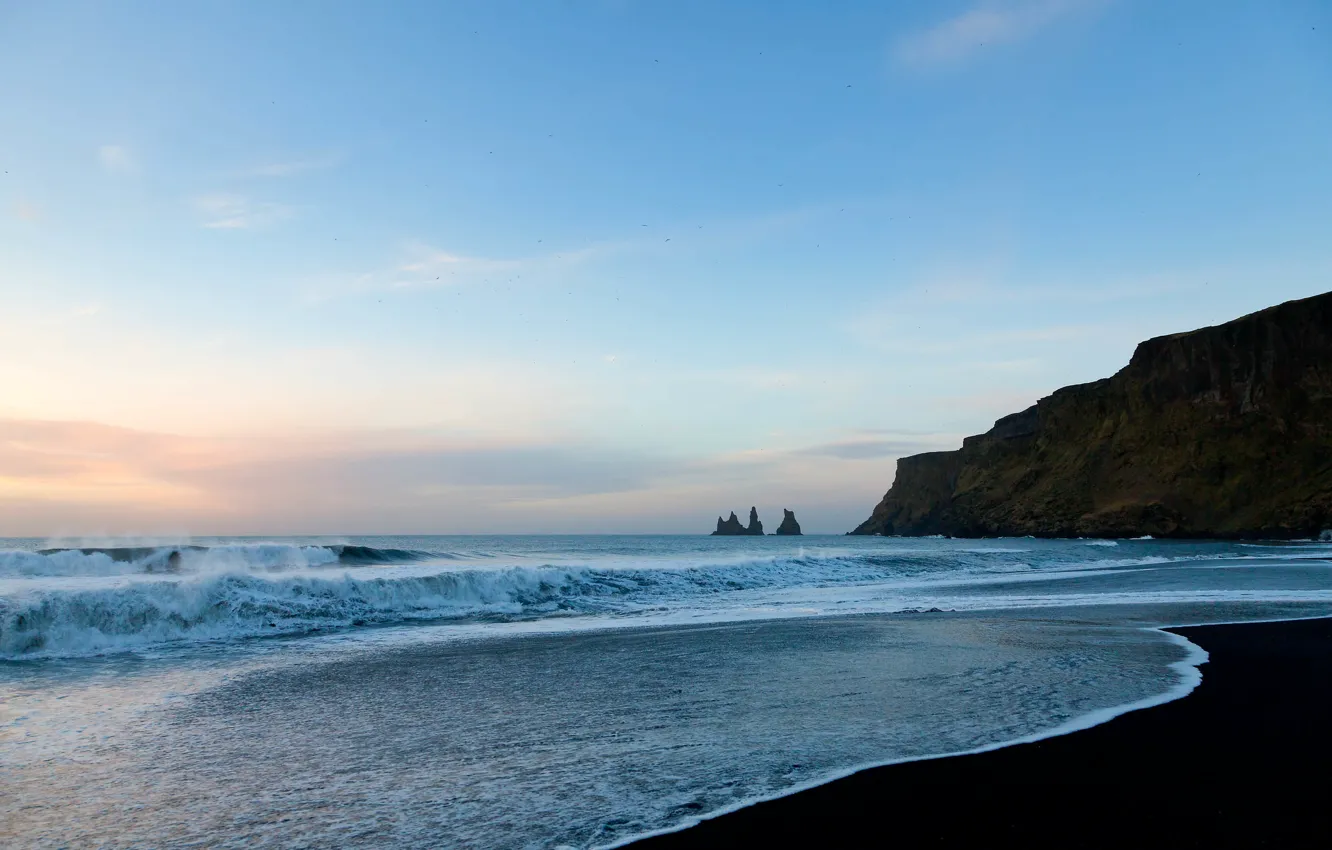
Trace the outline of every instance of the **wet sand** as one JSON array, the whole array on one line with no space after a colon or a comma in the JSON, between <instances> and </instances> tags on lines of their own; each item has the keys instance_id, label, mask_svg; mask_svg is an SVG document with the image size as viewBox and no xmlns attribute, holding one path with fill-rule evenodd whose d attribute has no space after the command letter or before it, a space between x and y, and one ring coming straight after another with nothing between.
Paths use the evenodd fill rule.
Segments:
<instances>
[{"instance_id":1,"label":"wet sand","mask_svg":"<svg viewBox=\"0 0 1332 850\"><path fill-rule=\"evenodd\" d=\"M1332 620L1313 620L1169 629L1208 651L1201 685L1183 699L1120 716L1100 726L1063 736L978 754L928 760L875 768L808 790L729 813L679 832L634 842L636 850L739 846L1034 847L1133 847L1332 846L1332 664Z\"/></svg>"}]
</instances>

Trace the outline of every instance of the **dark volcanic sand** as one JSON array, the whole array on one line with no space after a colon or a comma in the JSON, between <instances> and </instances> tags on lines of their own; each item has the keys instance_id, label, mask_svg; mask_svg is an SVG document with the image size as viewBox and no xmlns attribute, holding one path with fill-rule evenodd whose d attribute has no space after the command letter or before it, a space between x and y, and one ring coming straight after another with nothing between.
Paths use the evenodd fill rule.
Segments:
<instances>
[{"instance_id":1,"label":"dark volcanic sand","mask_svg":"<svg viewBox=\"0 0 1332 850\"><path fill-rule=\"evenodd\" d=\"M779 847L797 843L812 846L1215 847L1219 846L1332 847L1332 618L1318 620L1170 629L1209 651L1201 685L1184 699L1121 716L1089 730L985 753L874 768L797 794L748 807L681 831L634 843L636 850L729 846Z\"/></svg>"}]
</instances>

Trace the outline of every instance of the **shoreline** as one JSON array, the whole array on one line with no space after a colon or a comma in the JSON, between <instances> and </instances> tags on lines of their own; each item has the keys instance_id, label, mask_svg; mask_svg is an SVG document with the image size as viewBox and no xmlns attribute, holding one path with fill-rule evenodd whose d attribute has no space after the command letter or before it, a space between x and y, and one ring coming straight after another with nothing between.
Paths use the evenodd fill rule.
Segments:
<instances>
[{"instance_id":1,"label":"shoreline","mask_svg":"<svg viewBox=\"0 0 1332 850\"><path fill-rule=\"evenodd\" d=\"M1154 628L1193 648L1188 658L1176 663L1182 682L1163 695L1081 717L1047 732L980 750L863 767L813 785L715 814L677 830L644 836L615 846L653 850L801 841L826 845L880 843L939 846L980 846L1005 838L1032 846L1086 846L1162 844L1185 846L1320 846L1332 832L1332 815L1324 811L1320 776L1332 759L1332 731L1323 727L1332 696L1332 616Z\"/></svg>"}]
</instances>

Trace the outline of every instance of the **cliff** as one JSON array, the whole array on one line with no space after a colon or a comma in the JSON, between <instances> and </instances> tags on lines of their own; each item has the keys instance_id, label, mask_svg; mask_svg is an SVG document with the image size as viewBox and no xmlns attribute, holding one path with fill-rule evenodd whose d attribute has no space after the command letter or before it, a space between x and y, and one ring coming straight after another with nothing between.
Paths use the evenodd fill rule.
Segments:
<instances>
[{"instance_id":1,"label":"cliff","mask_svg":"<svg viewBox=\"0 0 1332 850\"><path fill-rule=\"evenodd\" d=\"M1110 378L1060 389L1026 410L1000 419L988 433L965 439L962 449L900 458L893 486L854 534L979 536L1200 537L1251 538L1315 537L1332 525L1332 292L1289 302L1213 327L1141 342L1128 365Z\"/></svg>"},{"instance_id":2,"label":"cliff","mask_svg":"<svg viewBox=\"0 0 1332 850\"><path fill-rule=\"evenodd\" d=\"M751 508L748 527L742 526L735 513L732 512L727 520L718 517L716 530L712 532L712 536L760 536L764 534L762 524L759 520L755 506Z\"/></svg>"},{"instance_id":3,"label":"cliff","mask_svg":"<svg viewBox=\"0 0 1332 850\"><path fill-rule=\"evenodd\" d=\"M794 536L803 535L800 526L793 512L787 509L783 509L783 520L775 531L775 535L790 535Z\"/></svg>"}]
</instances>

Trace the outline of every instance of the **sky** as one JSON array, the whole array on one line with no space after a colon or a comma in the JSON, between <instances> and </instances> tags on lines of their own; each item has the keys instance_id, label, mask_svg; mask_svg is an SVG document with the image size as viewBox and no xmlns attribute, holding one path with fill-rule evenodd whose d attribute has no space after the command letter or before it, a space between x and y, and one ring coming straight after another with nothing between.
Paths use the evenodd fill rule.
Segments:
<instances>
[{"instance_id":1,"label":"sky","mask_svg":"<svg viewBox=\"0 0 1332 850\"><path fill-rule=\"evenodd\" d=\"M863 520L891 483L898 456L948 448L1061 386L1112 375L1148 337L1192 329L1332 288L1332 8L1322 1L1076 0L836 3L598 0L428 3L256 2L0 2L0 380L0 535L708 532L719 515L756 506L770 527L791 507L808 532L843 533Z\"/></svg>"}]
</instances>

